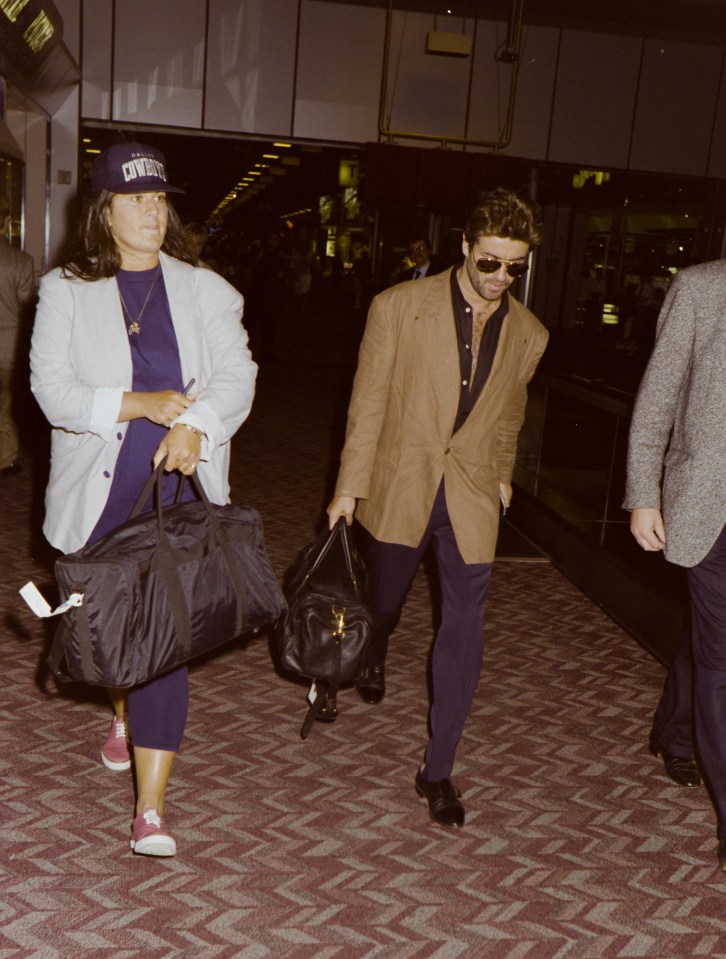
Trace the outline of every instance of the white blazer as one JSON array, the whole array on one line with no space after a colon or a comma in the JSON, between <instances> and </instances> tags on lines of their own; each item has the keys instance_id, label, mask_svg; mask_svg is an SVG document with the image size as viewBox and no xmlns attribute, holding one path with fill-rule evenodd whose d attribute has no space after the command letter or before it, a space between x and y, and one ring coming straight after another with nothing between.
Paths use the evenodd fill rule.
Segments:
<instances>
[{"instance_id":1,"label":"white blazer","mask_svg":"<svg viewBox=\"0 0 726 959\"><path fill-rule=\"evenodd\" d=\"M128 425L118 421L123 394L132 390L132 359L115 277L91 282L63 276L57 268L42 278L31 348L31 388L52 427L50 476L46 494L45 536L53 546L65 552L73 552L86 543L107 502L116 462ZM229 441L251 411L257 368L247 347L247 335L241 324L242 298L230 284L209 269L194 267L161 253L160 261L179 349L184 382L196 379L192 391L201 395L174 423L188 423L205 433L198 475L211 501L222 505L229 501Z\"/></svg>"}]
</instances>

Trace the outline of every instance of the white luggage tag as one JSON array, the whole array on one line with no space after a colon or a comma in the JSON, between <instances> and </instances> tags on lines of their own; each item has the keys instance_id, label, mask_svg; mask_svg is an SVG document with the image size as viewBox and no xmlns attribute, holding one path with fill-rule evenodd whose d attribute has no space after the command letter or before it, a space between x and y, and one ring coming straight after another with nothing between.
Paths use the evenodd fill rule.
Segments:
<instances>
[{"instance_id":1,"label":"white luggage tag","mask_svg":"<svg viewBox=\"0 0 726 959\"><path fill-rule=\"evenodd\" d=\"M46 618L62 614L72 607L78 607L82 605L84 593L72 593L66 601L53 610L32 581L30 581L18 591L33 612L40 618Z\"/></svg>"}]
</instances>

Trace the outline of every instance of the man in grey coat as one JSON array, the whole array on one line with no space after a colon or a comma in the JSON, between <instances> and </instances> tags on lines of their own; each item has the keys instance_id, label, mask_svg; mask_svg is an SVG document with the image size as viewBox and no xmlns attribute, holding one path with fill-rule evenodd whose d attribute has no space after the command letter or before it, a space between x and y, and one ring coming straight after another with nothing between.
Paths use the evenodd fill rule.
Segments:
<instances>
[{"instance_id":1,"label":"man in grey coat","mask_svg":"<svg viewBox=\"0 0 726 959\"><path fill-rule=\"evenodd\" d=\"M697 769L692 760L694 741L715 804L718 821L718 862L726 872L726 323L723 312L726 301L726 259L686 269L676 276L659 317L655 345L637 396L630 430L625 508L631 510L631 530L640 546L647 551L664 551L666 560L687 568L691 608L691 630L682 643L668 675L663 699L657 714L650 746L663 756L668 774L670 758L691 766L696 781L671 777L688 785L697 785Z\"/></svg>"},{"instance_id":2,"label":"man in grey coat","mask_svg":"<svg viewBox=\"0 0 726 959\"><path fill-rule=\"evenodd\" d=\"M10 221L10 206L6 197L0 195L0 476L6 476L18 469L19 436L12 412L14 370L23 313L35 296L36 289L33 260L30 255L12 246L7 238Z\"/></svg>"}]
</instances>

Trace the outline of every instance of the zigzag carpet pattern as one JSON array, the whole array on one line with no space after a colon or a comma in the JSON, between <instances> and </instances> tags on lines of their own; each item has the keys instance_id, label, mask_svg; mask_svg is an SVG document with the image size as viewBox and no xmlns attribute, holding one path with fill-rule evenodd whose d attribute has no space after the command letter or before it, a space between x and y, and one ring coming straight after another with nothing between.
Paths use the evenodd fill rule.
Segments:
<instances>
[{"instance_id":1,"label":"zigzag carpet pattern","mask_svg":"<svg viewBox=\"0 0 726 959\"><path fill-rule=\"evenodd\" d=\"M432 632L431 583L424 567L415 581L390 653L387 696L378 707L364 705L353 688L341 691L337 723L317 724L305 742L299 736L307 687L275 672L266 636L241 641L193 667L191 715L168 795L167 819L180 849L174 859L154 860L131 854L128 843L134 796L132 774L108 772L98 758L111 715L102 695L77 685L57 688L42 667L48 632L16 595L30 577L45 589L53 579L39 545L35 457L23 450L23 473L2 480L2 693L0 711L2 830L0 837L0 959L534 959L726 957L726 890L715 860L715 818L705 790L674 787L645 746L664 670L540 556L523 561L502 556L495 566L488 615L485 666L458 758L455 780L463 792L468 818L462 831L448 831L431 823L412 783L427 737L427 663ZM282 359L262 366L255 409L234 445L233 497L259 507L273 563L279 575L320 524L335 470L349 386L355 330L309 320L307 328L282 329L288 348ZM338 362L312 363L324 338Z\"/></svg>"}]
</instances>

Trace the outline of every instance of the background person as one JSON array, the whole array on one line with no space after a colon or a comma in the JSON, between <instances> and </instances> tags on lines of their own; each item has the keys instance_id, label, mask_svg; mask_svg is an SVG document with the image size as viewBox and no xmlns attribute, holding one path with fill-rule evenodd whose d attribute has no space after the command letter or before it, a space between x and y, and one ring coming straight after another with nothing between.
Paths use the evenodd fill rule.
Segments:
<instances>
[{"instance_id":1,"label":"background person","mask_svg":"<svg viewBox=\"0 0 726 959\"><path fill-rule=\"evenodd\" d=\"M279 233L273 232L268 235L263 253L256 262L247 300L249 310L254 352L260 361L275 359L276 330L279 318L285 313L292 288L293 276L282 252L282 241Z\"/></svg>"},{"instance_id":2,"label":"background person","mask_svg":"<svg viewBox=\"0 0 726 959\"><path fill-rule=\"evenodd\" d=\"M415 781L416 792L428 802L430 817L441 824L463 826L465 813L460 794L450 781L455 755L476 688L482 661L484 612L497 536L500 499L508 506L518 433L524 416L528 384L546 344L547 332L531 312L507 293L515 277L525 274L530 247L540 242L540 228L534 207L505 189L485 194L468 217L462 241L463 265L432 277L396 285L373 299L361 347L335 495L328 509L331 528L342 515L351 524L355 512L366 533L369 585L367 596L373 619L373 636L364 671L355 684L365 701L377 704L385 694L385 663L389 638L397 624L409 587L428 544L433 540L442 594L442 618L432 651L433 702L430 713L431 737Z\"/></svg>"},{"instance_id":3,"label":"background person","mask_svg":"<svg viewBox=\"0 0 726 959\"><path fill-rule=\"evenodd\" d=\"M408 258L413 265L397 275L396 282L401 282L435 275L441 272L443 267L438 256L432 253L429 240L420 236L411 240L408 247Z\"/></svg>"},{"instance_id":4,"label":"background person","mask_svg":"<svg viewBox=\"0 0 726 959\"><path fill-rule=\"evenodd\" d=\"M187 243L195 258L195 265L203 267L211 268L207 262L203 259L203 254L208 241L208 233L206 227L202 224L198 222L190 222L184 225L184 231L187 238Z\"/></svg>"},{"instance_id":5,"label":"background person","mask_svg":"<svg viewBox=\"0 0 726 959\"><path fill-rule=\"evenodd\" d=\"M93 198L83 221L78 250L70 262L42 278L31 352L31 388L53 428L44 532L53 546L67 553L94 542L126 520L154 465L167 456L166 470L190 475L199 467L199 477L212 503L223 504L229 500L229 442L251 408L256 372L241 322L242 302L238 293L216 273L195 266L180 221L167 201L167 192L182 192L167 183L164 157L158 150L135 142L112 146L96 159L92 175ZM177 850L163 819L165 790L186 722L188 703L188 670L183 667L125 693L110 691L116 714L103 753L104 763L112 769L129 768L126 709L136 769L137 799L131 842L135 853L169 856ZM178 479L168 474L163 482L163 502L172 502ZM194 392L185 396L185 386L194 377Z\"/></svg>"},{"instance_id":6,"label":"background person","mask_svg":"<svg viewBox=\"0 0 726 959\"><path fill-rule=\"evenodd\" d=\"M664 551L666 560L686 568L690 599L690 634L684 635L670 668L651 736L651 749L663 757L669 776L684 785L699 785L698 768L693 758L696 749L717 812L717 857L721 870L726 871L726 594L726 486L723 467L726 457L726 376L726 330L723 305L726 297L726 259L681 270L675 277L658 318L656 341L636 398L629 439L625 508L631 510L630 528L638 544L647 551Z\"/></svg>"},{"instance_id":7,"label":"background person","mask_svg":"<svg viewBox=\"0 0 726 959\"><path fill-rule=\"evenodd\" d=\"M33 259L30 255L12 246L9 240L9 229L11 220L9 200L4 196L0 196L0 476L7 476L18 470L19 437L18 430L13 414L13 383L15 376L19 340L26 310L35 298L36 290Z\"/></svg>"}]
</instances>

